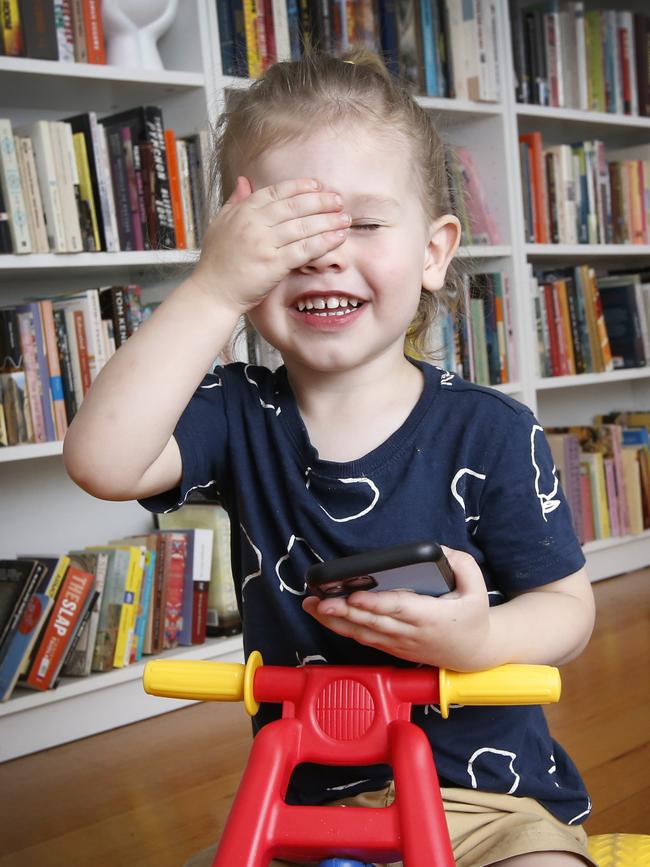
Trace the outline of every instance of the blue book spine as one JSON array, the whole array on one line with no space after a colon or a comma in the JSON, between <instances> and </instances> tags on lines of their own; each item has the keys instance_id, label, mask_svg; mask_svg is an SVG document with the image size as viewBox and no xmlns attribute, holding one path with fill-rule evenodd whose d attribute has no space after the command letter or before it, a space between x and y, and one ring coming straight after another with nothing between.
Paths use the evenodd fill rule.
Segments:
<instances>
[{"instance_id":1,"label":"blue book spine","mask_svg":"<svg viewBox=\"0 0 650 867\"><path fill-rule=\"evenodd\" d=\"M399 59L399 52L397 22L395 6L396 0L378 0L377 7L382 55L389 71L396 75L400 74Z\"/></svg>"},{"instance_id":2,"label":"blue book spine","mask_svg":"<svg viewBox=\"0 0 650 867\"><path fill-rule=\"evenodd\" d=\"M156 558L157 556L155 551L149 551L146 561L141 594L141 612L136 622L135 632L136 638L136 662L142 658L144 640L150 604L155 572Z\"/></svg>"},{"instance_id":3,"label":"blue book spine","mask_svg":"<svg viewBox=\"0 0 650 867\"><path fill-rule=\"evenodd\" d=\"M217 7L219 38L221 50L222 68L224 74L233 76L237 74L235 67L235 52L233 28L232 6L229 0L217 0Z\"/></svg>"},{"instance_id":4,"label":"blue book spine","mask_svg":"<svg viewBox=\"0 0 650 867\"><path fill-rule=\"evenodd\" d=\"M15 631L8 640L7 648L0 664L0 701L4 701L10 697L20 672L24 660L34 644L43 626L52 603L51 598L44 593L34 593L30 599L24 612L19 621Z\"/></svg>"},{"instance_id":5,"label":"blue book spine","mask_svg":"<svg viewBox=\"0 0 650 867\"><path fill-rule=\"evenodd\" d=\"M299 60L301 56L300 37L300 17L299 8L297 0L287 0L287 16L288 22L291 53L291 60Z\"/></svg>"},{"instance_id":6,"label":"blue book spine","mask_svg":"<svg viewBox=\"0 0 650 867\"><path fill-rule=\"evenodd\" d=\"M435 52L435 36L433 20L433 12L431 0L420 0L420 12L424 70L426 96L437 96L438 92L437 74Z\"/></svg>"},{"instance_id":7,"label":"blue book spine","mask_svg":"<svg viewBox=\"0 0 650 867\"><path fill-rule=\"evenodd\" d=\"M192 626L193 588L194 557L195 539L194 532L190 530L186 531L187 537L187 551L185 565L183 591L182 614L182 626L178 633L178 644L182 646L188 646L192 644Z\"/></svg>"}]
</instances>

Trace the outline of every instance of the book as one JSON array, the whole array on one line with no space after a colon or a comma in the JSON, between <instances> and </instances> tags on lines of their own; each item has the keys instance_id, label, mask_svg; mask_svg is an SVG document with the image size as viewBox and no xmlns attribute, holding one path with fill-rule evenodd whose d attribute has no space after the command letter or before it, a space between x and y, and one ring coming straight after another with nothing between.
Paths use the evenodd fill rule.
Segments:
<instances>
[{"instance_id":1,"label":"book","mask_svg":"<svg viewBox=\"0 0 650 867\"><path fill-rule=\"evenodd\" d=\"M0 23L4 53L9 56L16 57L24 56L25 50L22 23L19 4L18 0L2 0L1 6L2 18Z\"/></svg>"},{"instance_id":2,"label":"book","mask_svg":"<svg viewBox=\"0 0 650 867\"><path fill-rule=\"evenodd\" d=\"M50 121L50 131L55 171L61 204L66 244L66 252L80 252L84 249L82 239L78 205L79 197L79 181L72 139L71 125L61 121Z\"/></svg>"},{"instance_id":3,"label":"book","mask_svg":"<svg viewBox=\"0 0 650 867\"><path fill-rule=\"evenodd\" d=\"M53 309L51 300L45 299L39 303L41 322L46 354L49 376L49 385L55 429L55 439L60 440L64 438L68 425L62 379Z\"/></svg>"},{"instance_id":4,"label":"book","mask_svg":"<svg viewBox=\"0 0 650 867\"><path fill-rule=\"evenodd\" d=\"M0 118L0 182L3 188L3 198L9 214L9 225L14 254L26 254L32 252L32 241L29 230L29 224L17 158L13 132L11 121L6 118Z\"/></svg>"},{"instance_id":5,"label":"book","mask_svg":"<svg viewBox=\"0 0 650 867\"><path fill-rule=\"evenodd\" d=\"M82 5L87 55L87 62L94 64L107 64L106 51L100 0L82 0Z\"/></svg>"},{"instance_id":6,"label":"book","mask_svg":"<svg viewBox=\"0 0 650 867\"><path fill-rule=\"evenodd\" d=\"M646 366L650 353L650 342L639 275L619 275L621 276L598 277L597 281L612 357L612 364L615 369Z\"/></svg>"},{"instance_id":7,"label":"book","mask_svg":"<svg viewBox=\"0 0 650 867\"><path fill-rule=\"evenodd\" d=\"M101 118L101 123L106 129L109 137L118 129L125 125L130 129L132 142L139 145L143 143L149 144L153 147L155 183L154 193L156 226L156 236L148 238L151 248L174 248L176 243L165 148L164 128L162 111L158 106L147 105Z\"/></svg>"},{"instance_id":8,"label":"book","mask_svg":"<svg viewBox=\"0 0 650 867\"><path fill-rule=\"evenodd\" d=\"M95 579L94 590L94 598L89 610L89 615L84 624L78 632L77 640L74 646L68 653L61 671L62 675L76 677L89 676L95 651L95 644L98 630L102 596L105 585L109 562L109 552L105 551L90 552L86 551L71 551L68 555L72 565L92 573Z\"/></svg>"},{"instance_id":9,"label":"book","mask_svg":"<svg viewBox=\"0 0 650 867\"><path fill-rule=\"evenodd\" d=\"M178 645L179 634L183 626L183 604L185 573L185 567L187 555L187 535L183 532L166 531L165 536L164 567L165 595L165 607L161 615L164 626L163 649L171 649Z\"/></svg>"},{"instance_id":10,"label":"book","mask_svg":"<svg viewBox=\"0 0 650 867\"><path fill-rule=\"evenodd\" d=\"M28 137L14 136L16 152L29 225L30 236L32 243L32 252L38 253L49 252L49 246L43 206L32 142Z\"/></svg>"},{"instance_id":11,"label":"book","mask_svg":"<svg viewBox=\"0 0 650 867\"><path fill-rule=\"evenodd\" d=\"M42 325L40 308L37 302L29 302L16 307L20 337L20 344L25 366L25 374L32 422L36 442L55 441L56 437L52 399L49 384L50 377L47 359L45 338Z\"/></svg>"},{"instance_id":12,"label":"book","mask_svg":"<svg viewBox=\"0 0 650 867\"><path fill-rule=\"evenodd\" d=\"M21 673L28 665L33 650L44 626L66 572L69 560L65 555L57 559L39 557L38 560L44 568L42 574L26 606L13 634L7 643L7 650L0 663L0 701L5 701L10 698Z\"/></svg>"},{"instance_id":13,"label":"book","mask_svg":"<svg viewBox=\"0 0 650 867\"><path fill-rule=\"evenodd\" d=\"M114 540L109 544L136 546L140 549L142 557L142 570L141 589L138 595L136 607L134 631L134 636L130 650L130 662L139 661L143 655L147 628L150 621L150 612L152 603L158 550L158 539L155 533L145 535L131 536L121 540Z\"/></svg>"},{"instance_id":14,"label":"book","mask_svg":"<svg viewBox=\"0 0 650 867\"><path fill-rule=\"evenodd\" d=\"M120 622L121 614L125 593L130 560L130 553L127 549L100 547L92 549L97 553L105 553L107 557L107 565L104 586L100 601L97 628L91 664L91 671L108 671L112 669Z\"/></svg>"},{"instance_id":15,"label":"book","mask_svg":"<svg viewBox=\"0 0 650 867\"><path fill-rule=\"evenodd\" d=\"M41 192L49 246L53 252L68 252L59 184L56 170L51 127L49 122L45 120L38 120L17 130L21 136L27 136L32 142L40 190Z\"/></svg>"},{"instance_id":16,"label":"book","mask_svg":"<svg viewBox=\"0 0 650 867\"><path fill-rule=\"evenodd\" d=\"M580 441L577 435L560 430L556 433L554 428L547 428L545 430L560 483L564 491L571 512L574 528L581 542L585 541L583 533L584 524L580 472L581 451L580 446Z\"/></svg>"},{"instance_id":17,"label":"book","mask_svg":"<svg viewBox=\"0 0 650 867\"><path fill-rule=\"evenodd\" d=\"M185 231L180 181L177 149L176 144L176 137L174 131L168 128L165 132L166 151L168 166L170 192L176 235L176 245L178 249L186 249Z\"/></svg>"},{"instance_id":18,"label":"book","mask_svg":"<svg viewBox=\"0 0 650 867\"><path fill-rule=\"evenodd\" d=\"M52 687L64 662L67 651L75 637L76 631L91 601L94 582L94 575L70 564L67 571L53 608L44 630L43 636L25 679L25 685L41 691Z\"/></svg>"},{"instance_id":19,"label":"book","mask_svg":"<svg viewBox=\"0 0 650 867\"><path fill-rule=\"evenodd\" d=\"M195 528L185 531L187 544L183 588L182 624L178 634L178 645L187 646L193 643L194 628L192 618L195 602L194 597L196 584L207 585L210 580L212 564L212 551L214 535L213 530L202 528ZM207 592L207 587L199 592ZM207 594L205 604L207 614Z\"/></svg>"},{"instance_id":20,"label":"book","mask_svg":"<svg viewBox=\"0 0 650 867\"><path fill-rule=\"evenodd\" d=\"M6 651L6 641L15 629L32 594L42 576L43 565L37 560L19 560L5 559L0 561L0 662Z\"/></svg>"},{"instance_id":21,"label":"book","mask_svg":"<svg viewBox=\"0 0 650 867\"><path fill-rule=\"evenodd\" d=\"M87 150L86 139L82 132L73 133L73 144L79 179L80 208L83 218L80 222L82 230L84 249L95 252L102 249L99 231L99 226Z\"/></svg>"}]
</instances>

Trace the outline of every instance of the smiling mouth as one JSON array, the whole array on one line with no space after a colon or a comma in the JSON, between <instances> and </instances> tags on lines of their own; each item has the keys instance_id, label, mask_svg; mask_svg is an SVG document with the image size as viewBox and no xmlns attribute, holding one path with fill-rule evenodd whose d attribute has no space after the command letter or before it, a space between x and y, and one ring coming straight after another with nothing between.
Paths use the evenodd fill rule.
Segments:
<instances>
[{"instance_id":1,"label":"smiling mouth","mask_svg":"<svg viewBox=\"0 0 650 867\"><path fill-rule=\"evenodd\" d=\"M364 302L356 298L345 296L314 296L308 298L300 299L295 305L295 309L302 313L313 316L324 317L342 317L353 313L363 306Z\"/></svg>"}]
</instances>

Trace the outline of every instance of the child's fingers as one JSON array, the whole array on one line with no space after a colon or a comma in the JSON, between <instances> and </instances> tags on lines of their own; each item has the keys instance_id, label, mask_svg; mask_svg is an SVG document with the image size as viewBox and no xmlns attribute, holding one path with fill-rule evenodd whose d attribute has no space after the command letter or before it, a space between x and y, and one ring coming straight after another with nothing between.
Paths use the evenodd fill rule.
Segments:
<instances>
[{"instance_id":1,"label":"child's fingers","mask_svg":"<svg viewBox=\"0 0 650 867\"><path fill-rule=\"evenodd\" d=\"M281 248L284 262L288 270L298 269L311 261L319 258L339 246L346 240L349 229L328 231L296 241Z\"/></svg>"},{"instance_id":2,"label":"child's fingers","mask_svg":"<svg viewBox=\"0 0 650 867\"><path fill-rule=\"evenodd\" d=\"M298 197L305 194L320 192L321 186L317 180L312 178L298 178L285 180L269 186L259 188L252 193L251 203L257 208L263 208L278 202L282 202L293 197Z\"/></svg>"},{"instance_id":3,"label":"child's fingers","mask_svg":"<svg viewBox=\"0 0 650 867\"><path fill-rule=\"evenodd\" d=\"M268 227L280 226L288 222L298 221L307 217L321 214L338 213L343 210L343 204L339 194L322 191L297 194L273 201L259 208L260 214L264 216L264 221Z\"/></svg>"},{"instance_id":4,"label":"child's fingers","mask_svg":"<svg viewBox=\"0 0 650 867\"><path fill-rule=\"evenodd\" d=\"M337 213L321 213L292 220L282 223L274 227L273 234L276 248L284 247L295 242L301 242L308 238L317 236L327 232L334 232L348 229L350 225L350 215L339 212Z\"/></svg>"}]
</instances>

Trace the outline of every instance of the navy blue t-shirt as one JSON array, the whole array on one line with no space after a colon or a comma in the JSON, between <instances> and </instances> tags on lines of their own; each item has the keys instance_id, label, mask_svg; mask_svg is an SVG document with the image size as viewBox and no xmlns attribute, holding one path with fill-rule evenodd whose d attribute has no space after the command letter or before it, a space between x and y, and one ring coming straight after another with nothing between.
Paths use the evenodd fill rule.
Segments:
<instances>
[{"instance_id":1,"label":"navy blue t-shirt","mask_svg":"<svg viewBox=\"0 0 650 867\"><path fill-rule=\"evenodd\" d=\"M183 469L181 487L141 502L151 511L170 511L181 505L193 489L220 495L231 518L233 571L243 621L245 653L259 649L266 664L297 666L307 664L414 665L328 631L301 609L307 567L314 563L388 545L428 539L471 553L482 569L491 605L502 604L514 594L558 580L580 569L585 563L542 429L529 409L499 392L469 383L452 373L418 361L424 376L423 393L407 419L387 440L362 458L344 463L321 460L309 439L283 367L274 373L264 368L232 363L207 375L182 415L174 434L181 452ZM564 823L581 823L591 808L582 780L566 752L550 738L541 707L454 707L444 721L437 706L414 707L413 719L428 735L442 784L534 797ZM389 775L389 768L316 768L305 764L294 774L289 799L301 803L315 803L382 787ZM280 715L280 705L264 705L254 719L254 730Z\"/></svg>"}]
</instances>

